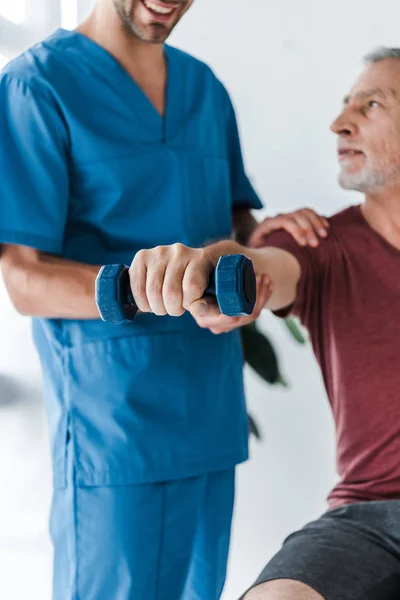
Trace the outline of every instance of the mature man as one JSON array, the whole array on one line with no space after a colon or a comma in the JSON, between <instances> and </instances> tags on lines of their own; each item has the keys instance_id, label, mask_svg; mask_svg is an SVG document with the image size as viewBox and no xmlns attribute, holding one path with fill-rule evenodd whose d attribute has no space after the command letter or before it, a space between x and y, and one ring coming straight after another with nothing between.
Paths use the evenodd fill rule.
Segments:
<instances>
[{"instance_id":1,"label":"mature man","mask_svg":"<svg viewBox=\"0 0 400 600\"><path fill-rule=\"evenodd\" d=\"M247 251L254 263L259 276L272 282L267 306L281 315L291 312L299 316L309 330L315 353L323 373L337 428L338 468L341 480L329 496L329 511L316 521L289 537L281 550L264 570L255 587L244 597L249 600L390 600L400 596L400 414L398 360L400 353L400 281L398 275L400 260L400 49L378 51L367 58L368 65L346 98L343 111L332 127L338 138L338 151L341 168L340 182L343 187L365 192L363 206L353 206L331 218L328 238L316 248L300 247L284 232L274 233L265 241L263 225L253 236L253 244L264 247ZM168 296L161 290L152 301L169 311L188 308L200 325L221 332L241 325L241 321L218 315L214 306L200 297L207 284L208 275L220 254L247 250L233 241L223 241L202 250L180 248L178 261L172 248L162 249L164 263L176 273L169 286L177 292ZM159 289L166 269L159 261L160 249L155 249L137 254L132 266L132 288L144 311L147 305L146 281L151 281L154 288ZM195 289L185 286L185 271L198 265Z\"/></svg>"},{"instance_id":2,"label":"mature man","mask_svg":"<svg viewBox=\"0 0 400 600\"><path fill-rule=\"evenodd\" d=\"M398 356L400 351L400 282L398 276L400 261L400 49L381 49L367 56L365 69L344 101L343 111L331 127L337 136L341 187L365 193L363 205L349 208L330 219L330 236L316 250L300 248L284 233L277 233L265 240L262 225L252 238L253 245L266 244L264 264L277 286L267 305L282 315L294 312L309 330L315 353L321 368L336 424L337 460L340 481L329 496L329 511L320 518L289 537L258 579L257 586L245 596L246 600L393 600L400 597L400 413Z\"/></svg>"},{"instance_id":3,"label":"mature man","mask_svg":"<svg viewBox=\"0 0 400 600\"><path fill-rule=\"evenodd\" d=\"M75 32L60 30L10 63L0 76L0 238L4 278L14 303L22 313L34 316L34 337L41 358L51 434L55 487L51 524L55 553L54 600L176 600L180 598L214 600L220 596L225 576L234 491L234 466L247 458L247 434L240 341L237 331L221 338L199 328L189 314L179 319L141 314L132 327L102 324L94 300L94 281L101 263L130 263L135 253L143 248L179 242L196 246L232 235L232 215L235 235L245 241L255 223L248 210L262 206L244 171L235 116L228 94L206 65L163 43L194 0L98 0L93 14ZM287 227L295 233L303 227L311 244L324 222L308 211L288 219ZM156 301L150 306L157 315L166 313Z\"/></svg>"}]
</instances>

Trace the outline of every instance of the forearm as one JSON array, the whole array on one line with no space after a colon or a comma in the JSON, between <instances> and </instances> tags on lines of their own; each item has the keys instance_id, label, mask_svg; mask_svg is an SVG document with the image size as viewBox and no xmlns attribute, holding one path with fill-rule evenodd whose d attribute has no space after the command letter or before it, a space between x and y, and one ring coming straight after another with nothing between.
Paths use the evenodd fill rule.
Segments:
<instances>
[{"instance_id":1,"label":"forearm","mask_svg":"<svg viewBox=\"0 0 400 600\"><path fill-rule=\"evenodd\" d=\"M19 246L4 246L1 258L4 279L11 298L17 310L23 314L36 317L74 319L98 319L99 315L95 300L95 281L100 267L66 260L44 254L32 249ZM272 293L266 306L272 309L282 308L294 301L300 273L300 265L291 254L276 248L249 249L232 240L225 240L204 248L208 256L207 261L212 265L216 265L220 256L230 254L243 254L252 259L257 276L267 274L273 283ZM177 260L175 248L171 259ZM168 285L177 286L171 281Z\"/></svg>"},{"instance_id":2,"label":"forearm","mask_svg":"<svg viewBox=\"0 0 400 600\"><path fill-rule=\"evenodd\" d=\"M250 209L242 207L234 209L232 214L233 230L233 239L240 244L247 245L250 237L255 229L258 225L258 223L251 213Z\"/></svg>"},{"instance_id":3,"label":"forearm","mask_svg":"<svg viewBox=\"0 0 400 600\"><path fill-rule=\"evenodd\" d=\"M2 267L5 283L11 298L15 306L20 313L35 317L75 319L98 319L99 315L95 300L95 281L100 267L66 260L36 252L30 249L17 247L10 247L5 249L2 255Z\"/></svg>"},{"instance_id":4,"label":"forearm","mask_svg":"<svg viewBox=\"0 0 400 600\"><path fill-rule=\"evenodd\" d=\"M293 255L285 251L278 248L272 248L250 249L231 240L225 240L208 247L206 251L211 254L213 262L217 262L219 256L229 254L243 254L252 260L254 267L257 276L268 275L272 283L270 296L265 308L276 310L284 308L293 303L296 297L296 292L301 273L300 265Z\"/></svg>"}]
</instances>

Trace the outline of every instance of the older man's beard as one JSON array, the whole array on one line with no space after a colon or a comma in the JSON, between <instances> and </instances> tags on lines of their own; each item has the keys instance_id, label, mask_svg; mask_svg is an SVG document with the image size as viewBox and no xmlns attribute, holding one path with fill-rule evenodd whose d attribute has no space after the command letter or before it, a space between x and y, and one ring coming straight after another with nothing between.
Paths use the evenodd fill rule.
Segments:
<instances>
[{"instance_id":1,"label":"older man's beard","mask_svg":"<svg viewBox=\"0 0 400 600\"><path fill-rule=\"evenodd\" d=\"M381 165L380 168L374 168L370 165L367 165L359 171L354 173L350 173L343 169L339 175L339 184L343 189L358 191L364 193L376 193L388 186L400 183L400 163L394 166L392 165Z\"/></svg>"}]
</instances>

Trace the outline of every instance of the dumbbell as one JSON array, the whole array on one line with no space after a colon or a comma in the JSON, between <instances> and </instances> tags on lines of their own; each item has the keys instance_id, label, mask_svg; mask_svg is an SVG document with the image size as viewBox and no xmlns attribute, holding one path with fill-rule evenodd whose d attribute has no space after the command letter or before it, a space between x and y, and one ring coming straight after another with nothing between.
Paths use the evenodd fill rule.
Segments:
<instances>
[{"instance_id":1,"label":"dumbbell","mask_svg":"<svg viewBox=\"0 0 400 600\"><path fill-rule=\"evenodd\" d=\"M215 297L222 314L230 316L243 316L252 314L256 300L256 281L254 269L251 260L243 255L221 256L215 269L210 278L208 286L203 296ZM105 265L100 270L96 280L95 298L100 315L103 321L118 324L134 321L138 310L131 291L128 266L122 265Z\"/></svg>"}]
</instances>

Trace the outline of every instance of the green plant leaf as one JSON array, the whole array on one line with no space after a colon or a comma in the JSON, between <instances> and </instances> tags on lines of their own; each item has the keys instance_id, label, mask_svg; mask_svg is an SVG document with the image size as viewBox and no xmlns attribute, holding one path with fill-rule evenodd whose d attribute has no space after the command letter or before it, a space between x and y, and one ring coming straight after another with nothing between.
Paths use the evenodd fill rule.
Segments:
<instances>
[{"instance_id":1,"label":"green plant leaf","mask_svg":"<svg viewBox=\"0 0 400 600\"><path fill-rule=\"evenodd\" d=\"M243 348L245 360L254 371L267 382L274 384L278 382L280 376L277 357L273 348L270 342L257 328L254 322L252 324L245 326L241 329Z\"/></svg>"},{"instance_id":2,"label":"green plant leaf","mask_svg":"<svg viewBox=\"0 0 400 600\"><path fill-rule=\"evenodd\" d=\"M254 420L252 416L248 413L249 434L254 436L257 440L261 441L262 440L262 436L259 428L257 424Z\"/></svg>"},{"instance_id":3,"label":"green plant leaf","mask_svg":"<svg viewBox=\"0 0 400 600\"><path fill-rule=\"evenodd\" d=\"M296 322L293 318L289 317L285 319L285 323L287 328L291 334L294 339L300 344L304 345L307 342Z\"/></svg>"},{"instance_id":4,"label":"green plant leaf","mask_svg":"<svg viewBox=\"0 0 400 600\"><path fill-rule=\"evenodd\" d=\"M289 385L282 375L280 373L279 375L276 383L288 389Z\"/></svg>"}]
</instances>

